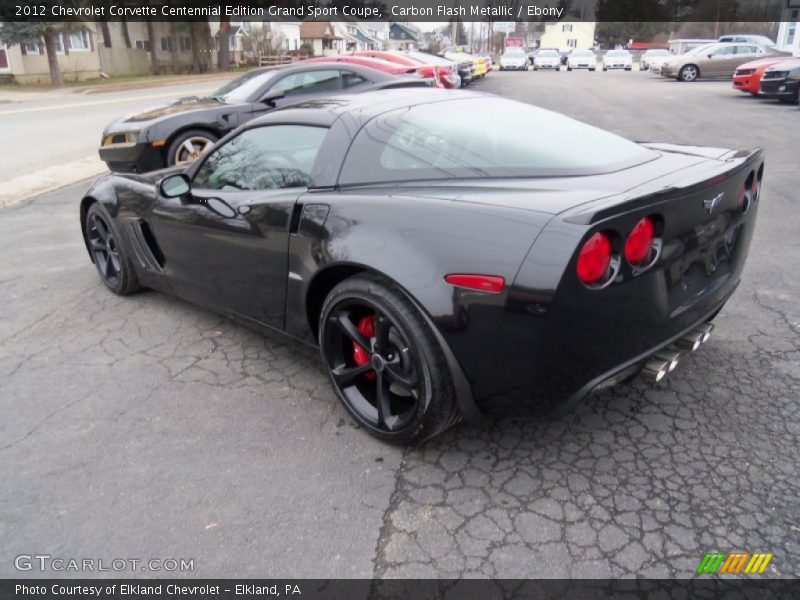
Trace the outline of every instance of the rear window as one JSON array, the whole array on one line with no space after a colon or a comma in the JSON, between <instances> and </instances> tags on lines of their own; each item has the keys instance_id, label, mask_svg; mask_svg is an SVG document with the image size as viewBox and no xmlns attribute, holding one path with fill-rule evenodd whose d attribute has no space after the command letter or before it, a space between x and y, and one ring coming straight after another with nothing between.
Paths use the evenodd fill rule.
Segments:
<instances>
[{"instance_id":1,"label":"rear window","mask_svg":"<svg viewBox=\"0 0 800 600\"><path fill-rule=\"evenodd\" d=\"M655 153L621 137L550 111L502 98L478 97L427 104L388 112L370 121L357 135L345 159L338 183L344 185L421 180L444 180L454 178L493 178L589 175L610 172L645 162L656 157Z\"/></svg>"}]
</instances>

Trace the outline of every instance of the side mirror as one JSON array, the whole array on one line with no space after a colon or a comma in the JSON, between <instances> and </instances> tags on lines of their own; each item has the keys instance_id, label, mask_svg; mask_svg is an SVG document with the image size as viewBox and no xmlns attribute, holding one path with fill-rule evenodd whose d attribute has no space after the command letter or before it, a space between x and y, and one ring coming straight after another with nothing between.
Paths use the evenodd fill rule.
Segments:
<instances>
[{"instance_id":1,"label":"side mirror","mask_svg":"<svg viewBox=\"0 0 800 600\"><path fill-rule=\"evenodd\" d=\"M183 196L189 193L191 189L190 182L187 176L183 174L177 174L175 175L169 176L161 180L159 187L162 195L168 198L174 198Z\"/></svg>"},{"instance_id":2,"label":"side mirror","mask_svg":"<svg viewBox=\"0 0 800 600\"><path fill-rule=\"evenodd\" d=\"M707 56L708 59L713 59L714 55L715 54L709 53Z\"/></svg>"},{"instance_id":3,"label":"side mirror","mask_svg":"<svg viewBox=\"0 0 800 600\"><path fill-rule=\"evenodd\" d=\"M275 107L275 101L281 99L285 97L285 92L281 91L271 91L264 95L261 99L261 103L271 106Z\"/></svg>"}]
</instances>

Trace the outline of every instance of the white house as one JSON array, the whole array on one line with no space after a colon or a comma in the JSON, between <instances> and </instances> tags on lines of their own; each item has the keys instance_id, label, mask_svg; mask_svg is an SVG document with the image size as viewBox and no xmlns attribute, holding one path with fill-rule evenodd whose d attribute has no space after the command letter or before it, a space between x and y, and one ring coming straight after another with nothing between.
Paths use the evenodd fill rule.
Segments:
<instances>
[{"instance_id":1,"label":"white house","mask_svg":"<svg viewBox=\"0 0 800 600\"><path fill-rule=\"evenodd\" d=\"M786 6L784 7L776 41L778 48L783 51L792 52L796 55L800 52L800 0L786 0Z\"/></svg>"},{"instance_id":2,"label":"white house","mask_svg":"<svg viewBox=\"0 0 800 600\"><path fill-rule=\"evenodd\" d=\"M594 45L596 23L580 21L571 17L567 17L563 21L545 23L545 30L540 39L540 48L552 48L564 51L575 49L591 49Z\"/></svg>"}]
</instances>

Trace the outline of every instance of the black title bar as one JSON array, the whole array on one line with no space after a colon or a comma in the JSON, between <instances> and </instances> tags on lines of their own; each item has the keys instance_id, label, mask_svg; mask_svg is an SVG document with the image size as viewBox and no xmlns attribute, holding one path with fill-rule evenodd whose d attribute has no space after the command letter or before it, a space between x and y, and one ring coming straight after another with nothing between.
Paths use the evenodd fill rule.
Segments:
<instances>
[{"instance_id":1,"label":"black title bar","mask_svg":"<svg viewBox=\"0 0 800 600\"><path fill-rule=\"evenodd\" d=\"M567 19L583 21L618 22L729 22L736 21L767 22L780 21L786 4L795 0L442 0L197 0L181 0L0 0L0 20L13 22L150 20L157 21L195 21L216 20L247 21L292 21L315 20L340 21L449 21L454 19L470 22L534 22Z\"/></svg>"}]
</instances>

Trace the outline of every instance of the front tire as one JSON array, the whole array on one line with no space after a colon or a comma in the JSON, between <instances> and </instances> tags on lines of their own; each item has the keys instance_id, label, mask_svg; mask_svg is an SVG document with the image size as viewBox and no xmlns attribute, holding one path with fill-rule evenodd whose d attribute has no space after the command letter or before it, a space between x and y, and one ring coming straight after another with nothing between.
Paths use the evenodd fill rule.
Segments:
<instances>
[{"instance_id":1,"label":"front tire","mask_svg":"<svg viewBox=\"0 0 800 600\"><path fill-rule=\"evenodd\" d=\"M417 443L435 436L455 424L459 416L452 379L444 354L426 321L412 302L392 283L377 275L356 275L338 284L324 300L319 325L319 342L323 359L336 394L354 419L372 435L382 440L397 444Z\"/></svg>"},{"instance_id":2,"label":"front tire","mask_svg":"<svg viewBox=\"0 0 800 600\"><path fill-rule=\"evenodd\" d=\"M204 130L192 129L181 133L171 142L167 154L167 166L172 166L191 163L196 159L209 150L218 139L216 135Z\"/></svg>"},{"instance_id":3,"label":"front tire","mask_svg":"<svg viewBox=\"0 0 800 600\"><path fill-rule=\"evenodd\" d=\"M90 206L86 214L85 227L87 245L102 281L114 293L121 296L126 296L137 292L140 288L137 276L121 242L121 237L115 227L112 219L95 203Z\"/></svg>"},{"instance_id":4,"label":"front tire","mask_svg":"<svg viewBox=\"0 0 800 600\"><path fill-rule=\"evenodd\" d=\"M685 65L680 69L678 76L678 81L682 81L689 82L694 81L698 78L700 73L698 68L694 65Z\"/></svg>"}]
</instances>

